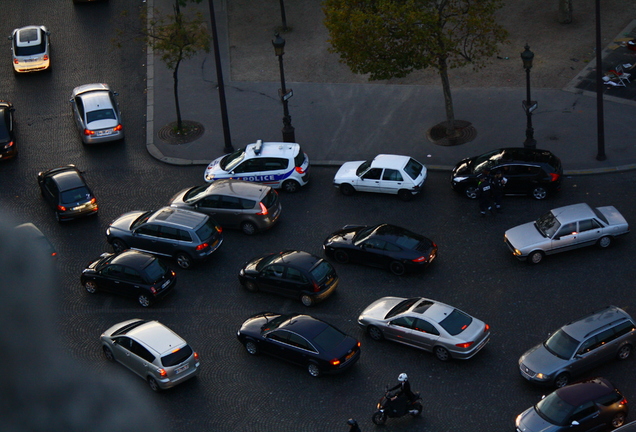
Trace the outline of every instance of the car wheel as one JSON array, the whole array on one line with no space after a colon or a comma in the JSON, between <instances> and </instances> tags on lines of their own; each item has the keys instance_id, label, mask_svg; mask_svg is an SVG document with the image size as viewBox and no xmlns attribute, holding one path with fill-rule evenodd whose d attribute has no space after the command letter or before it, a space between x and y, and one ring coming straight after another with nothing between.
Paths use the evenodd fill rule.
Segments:
<instances>
[{"instance_id":1,"label":"car wheel","mask_svg":"<svg viewBox=\"0 0 636 432\"><path fill-rule=\"evenodd\" d=\"M251 355L256 355L260 352L259 351L258 347L254 341L249 340L245 342L245 348L247 352Z\"/></svg>"},{"instance_id":2,"label":"car wheel","mask_svg":"<svg viewBox=\"0 0 636 432\"><path fill-rule=\"evenodd\" d=\"M350 196L354 194L355 192L355 188L351 185L347 183L342 183L339 188L341 193L346 196Z\"/></svg>"},{"instance_id":3,"label":"car wheel","mask_svg":"<svg viewBox=\"0 0 636 432\"><path fill-rule=\"evenodd\" d=\"M398 191L398 197L403 201L409 201L413 198L413 194L409 191L403 189Z\"/></svg>"},{"instance_id":4,"label":"car wheel","mask_svg":"<svg viewBox=\"0 0 636 432\"><path fill-rule=\"evenodd\" d=\"M539 251L535 251L529 254L527 259L530 264L539 264L543 259L543 252Z\"/></svg>"},{"instance_id":5,"label":"car wheel","mask_svg":"<svg viewBox=\"0 0 636 432\"><path fill-rule=\"evenodd\" d=\"M145 307L149 307L151 303L149 296L146 294L140 294L138 297L138 301L141 306Z\"/></svg>"},{"instance_id":6,"label":"car wheel","mask_svg":"<svg viewBox=\"0 0 636 432\"><path fill-rule=\"evenodd\" d=\"M252 235L256 233L257 232L257 228L255 224L251 222L247 221L246 221L241 224L241 229L244 234L248 235Z\"/></svg>"},{"instance_id":7,"label":"car wheel","mask_svg":"<svg viewBox=\"0 0 636 432\"><path fill-rule=\"evenodd\" d=\"M465 196L470 199L476 199L477 197L478 191L478 187L474 185L468 185L464 190Z\"/></svg>"},{"instance_id":8,"label":"car wheel","mask_svg":"<svg viewBox=\"0 0 636 432\"><path fill-rule=\"evenodd\" d=\"M434 349L434 353L439 360L442 361L446 361L450 360L451 357L448 351L448 350L443 347L437 345Z\"/></svg>"},{"instance_id":9,"label":"car wheel","mask_svg":"<svg viewBox=\"0 0 636 432\"><path fill-rule=\"evenodd\" d=\"M289 193L293 193L297 192L300 188L300 184L297 181L293 180L288 180L283 183L282 187L285 192Z\"/></svg>"},{"instance_id":10,"label":"car wheel","mask_svg":"<svg viewBox=\"0 0 636 432\"><path fill-rule=\"evenodd\" d=\"M301 301L303 305L308 307L313 305L314 301L309 295L305 295L301 296Z\"/></svg>"},{"instance_id":11,"label":"car wheel","mask_svg":"<svg viewBox=\"0 0 636 432\"><path fill-rule=\"evenodd\" d=\"M377 425L381 425L385 424L387 419L387 415L384 412L378 411L373 414L372 419L373 423Z\"/></svg>"},{"instance_id":12,"label":"car wheel","mask_svg":"<svg viewBox=\"0 0 636 432\"><path fill-rule=\"evenodd\" d=\"M175 257L178 265L183 269L187 269L191 267L193 263L192 259L187 253L183 252L178 252Z\"/></svg>"},{"instance_id":13,"label":"car wheel","mask_svg":"<svg viewBox=\"0 0 636 432\"><path fill-rule=\"evenodd\" d=\"M307 368L309 373L312 377L319 377L321 373L319 367L314 363L309 363Z\"/></svg>"},{"instance_id":14,"label":"car wheel","mask_svg":"<svg viewBox=\"0 0 636 432\"><path fill-rule=\"evenodd\" d=\"M244 286L245 286L246 289L251 292L257 292L259 291L258 287L256 283L252 281L246 281Z\"/></svg>"},{"instance_id":15,"label":"car wheel","mask_svg":"<svg viewBox=\"0 0 636 432\"><path fill-rule=\"evenodd\" d=\"M344 251L340 249L336 249L334 253L334 259L339 263L340 263L344 264L349 262L349 255Z\"/></svg>"},{"instance_id":16,"label":"car wheel","mask_svg":"<svg viewBox=\"0 0 636 432\"><path fill-rule=\"evenodd\" d=\"M626 360L631 355L631 351L632 349L631 345L624 345L618 350L617 357L620 360Z\"/></svg>"},{"instance_id":17,"label":"car wheel","mask_svg":"<svg viewBox=\"0 0 636 432\"><path fill-rule=\"evenodd\" d=\"M384 339L383 333L382 332L378 327L374 326L370 326L366 329L368 334L371 338L372 339L376 341L380 341Z\"/></svg>"},{"instance_id":18,"label":"car wheel","mask_svg":"<svg viewBox=\"0 0 636 432\"><path fill-rule=\"evenodd\" d=\"M538 200L542 200L546 198L547 196L547 190L543 187L538 186L538 187L533 188L532 192L532 196L536 199Z\"/></svg>"},{"instance_id":19,"label":"car wheel","mask_svg":"<svg viewBox=\"0 0 636 432\"><path fill-rule=\"evenodd\" d=\"M394 274L399 276L404 274L405 273L405 269L404 264L398 261L392 261L389 266L389 270Z\"/></svg>"},{"instance_id":20,"label":"car wheel","mask_svg":"<svg viewBox=\"0 0 636 432\"><path fill-rule=\"evenodd\" d=\"M601 248L606 248L610 246L612 242L612 238L609 236L602 236L598 241L598 246Z\"/></svg>"},{"instance_id":21,"label":"car wheel","mask_svg":"<svg viewBox=\"0 0 636 432\"><path fill-rule=\"evenodd\" d=\"M103 352L105 357L108 361L113 362L115 361L115 358L110 348L106 346L103 346Z\"/></svg>"},{"instance_id":22,"label":"car wheel","mask_svg":"<svg viewBox=\"0 0 636 432\"><path fill-rule=\"evenodd\" d=\"M88 293L93 294L94 294L98 291L96 282L94 281L87 281L84 283L84 287Z\"/></svg>"},{"instance_id":23,"label":"car wheel","mask_svg":"<svg viewBox=\"0 0 636 432\"><path fill-rule=\"evenodd\" d=\"M125 242L119 239L113 239L111 244L113 249L115 253L119 253L122 252L128 248Z\"/></svg>"},{"instance_id":24,"label":"car wheel","mask_svg":"<svg viewBox=\"0 0 636 432\"><path fill-rule=\"evenodd\" d=\"M149 376L147 379L148 384L150 387L154 392L158 392L161 390L157 382L154 378Z\"/></svg>"},{"instance_id":25,"label":"car wheel","mask_svg":"<svg viewBox=\"0 0 636 432\"><path fill-rule=\"evenodd\" d=\"M555 387L560 388L565 386L569 383L570 379L570 378L568 374L564 372L565 373L561 373L555 378L554 383Z\"/></svg>"},{"instance_id":26,"label":"car wheel","mask_svg":"<svg viewBox=\"0 0 636 432\"><path fill-rule=\"evenodd\" d=\"M615 429L621 427L625 422L626 415L622 412L618 412L620 413L615 414L613 418L612 417L611 426Z\"/></svg>"}]
</instances>

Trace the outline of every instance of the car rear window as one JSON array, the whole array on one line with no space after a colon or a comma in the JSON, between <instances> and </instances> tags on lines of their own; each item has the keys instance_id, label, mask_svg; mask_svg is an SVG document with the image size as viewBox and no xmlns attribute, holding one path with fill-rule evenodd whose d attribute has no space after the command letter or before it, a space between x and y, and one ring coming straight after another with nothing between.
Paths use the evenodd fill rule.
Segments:
<instances>
[{"instance_id":1,"label":"car rear window","mask_svg":"<svg viewBox=\"0 0 636 432\"><path fill-rule=\"evenodd\" d=\"M296 167L301 167L305 160L305 155L301 147L299 145L298 149L299 149L298 153L294 158L294 162Z\"/></svg>"},{"instance_id":2,"label":"car rear window","mask_svg":"<svg viewBox=\"0 0 636 432\"><path fill-rule=\"evenodd\" d=\"M607 219L603 213L598 210L598 208L592 208L592 209L597 217L598 218L603 221L607 226L609 223Z\"/></svg>"},{"instance_id":3,"label":"car rear window","mask_svg":"<svg viewBox=\"0 0 636 432\"><path fill-rule=\"evenodd\" d=\"M421 174L423 169L423 165L417 161L411 158L408 162L404 168L404 170L414 181Z\"/></svg>"},{"instance_id":4,"label":"car rear window","mask_svg":"<svg viewBox=\"0 0 636 432\"><path fill-rule=\"evenodd\" d=\"M273 189L271 189L266 195L261 202L268 209L275 205L278 200L278 193Z\"/></svg>"},{"instance_id":5,"label":"car rear window","mask_svg":"<svg viewBox=\"0 0 636 432\"><path fill-rule=\"evenodd\" d=\"M346 337L346 335L337 329L328 325L327 325L324 330L315 337L313 341L324 350L326 351L339 345Z\"/></svg>"},{"instance_id":6,"label":"car rear window","mask_svg":"<svg viewBox=\"0 0 636 432\"><path fill-rule=\"evenodd\" d=\"M440 324L450 335L454 336L460 333L468 327L472 322L473 318L466 314L454 308L453 312L440 322Z\"/></svg>"},{"instance_id":7,"label":"car rear window","mask_svg":"<svg viewBox=\"0 0 636 432\"><path fill-rule=\"evenodd\" d=\"M195 232L201 241L204 241L210 238L216 230L216 226L214 222L211 218L207 218L209 219Z\"/></svg>"},{"instance_id":8,"label":"car rear window","mask_svg":"<svg viewBox=\"0 0 636 432\"><path fill-rule=\"evenodd\" d=\"M61 193L61 200L62 204L68 204L82 201L90 199L91 195L89 191L86 187L77 188L62 192Z\"/></svg>"},{"instance_id":9,"label":"car rear window","mask_svg":"<svg viewBox=\"0 0 636 432\"><path fill-rule=\"evenodd\" d=\"M42 43L19 47L16 40L14 40L14 52L16 56L30 56L39 54L44 53L46 49L45 36L44 32L39 29L29 29L21 31L19 36L21 41L36 41L38 37L38 32L40 32L41 42Z\"/></svg>"},{"instance_id":10,"label":"car rear window","mask_svg":"<svg viewBox=\"0 0 636 432\"><path fill-rule=\"evenodd\" d=\"M161 362L164 367L168 367L177 365L185 361L192 355L193 351L189 345L185 345L185 346L162 357Z\"/></svg>"},{"instance_id":11,"label":"car rear window","mask_svg":"<svg viewBox=\"0 0 636 432\"><path fill-rule=\"evenodd\" d=\"M99 110L90 111L86 113L86 117L87 125L95 121L111 119L116 119L116 115L113 109L101 109Z\"/></svg>"},{"instance_id":12,"label":"car rear window","mask_svg":"<svg viewBox=\"0 0 636 432\"><path fill-rule=\"evenodd\" d=\"M149 281L153 283L161 279L168 271L168 267L162 262L158 259L155 259L144 269Z\"/></svg>"},{"instance_id":13,"label":"car rear window","mask_svg":"<svg viewBox=\"0 0 636 432\"><path fill-rule=\"evenodd\" d=\"M319 284L325 281L335 273L335 270L329 262L323 260L317 264L314 268L309 271L313 277Z\"/></svg>"}]
</instances>

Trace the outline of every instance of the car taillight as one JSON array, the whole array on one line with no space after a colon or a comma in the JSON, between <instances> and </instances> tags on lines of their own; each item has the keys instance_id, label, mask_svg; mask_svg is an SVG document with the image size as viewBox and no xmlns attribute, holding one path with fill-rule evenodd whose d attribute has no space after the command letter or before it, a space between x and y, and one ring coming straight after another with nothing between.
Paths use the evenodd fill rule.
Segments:
<instances>
[{"instance_id":1,"label":"car taillight","mask_svg":"<svg viewBox=\"0 0 636 432\"><path fill-rule=\"evenodd\" d=\"M300 174L304 174L305 171L301 168L303 167L296 166L298 167L295 167L296 172L298 172Z\"/></svg>"},{"instance_id":2,"label":"car taillight","mask_svg":"<svg viewBox=\"0 0 636 432\"><path fill-rule=\"evenodd\" d=\"M150 290L154 296L155 294L156 296L157 291L155 287L151 287Z\"/></svg>"},{"instance_id":3,"label":"car taillight","mask_svg":"<svg viewBox=\"0 0 636 432\"><path fill-rule=\"evenodd\" d=\"M165 377L167 376L167 372L163 369L161 368L157 370L157 371L161 377Z\"/></svg>"},{"instance_id":4,"label":"car taillight","mask_svg":"<svg viewBox=\"0 0 636 432\"><path fill-rule=\"evenodd\" d=\"M553 182L558 180L560 176L559 174L554 173L550 173L550 181Z\"/></svg>"},{"instance_id":5,"label":"car taillight","mask_svg":"<svg viewBox=\"0 0 636 432\"><path fill-rule=\"evenodd\" d=\"M14 59L14 64L19 64L19 60L18 59Z\"/></svg>"},{"instance_id":6,"label":"car taillight","mask_svg":"<svg viewBox=\"0 0 636 432\"><path fill-rule=\"evenodd\" d=\"M627 403L627 399L625 398L623 398L620 403L622 405L626 405Z\"/></svg>"},{"instance_id":7,"label":"car taillight","mask_svg":"<svg viewBox=\"0 0 636 432\"><path fill-rule=\"evenodd\" d=\"M222 227L217 225L216 227L215 225L215 228L218 233L222 233L223 230Z\"/></svg>"},{"instance_id":8,"label":"car taillight","mask_svg":"<svg viewBox=\"0 0 636 432\"><path fill-rule=\"evenodd\" d=\"M95 132L91 130L85 129L83 133L88 136L89 135L94 135L95 133Z\"/></svg>"},{"instance_id":9,"label":"car taillight","mask_svg":"<svg viewBox=\"0 0 636 432\"><path fill-rule=\"evenodd\" d=\"M336 358L337 359L332 359L330 362L330 363L332 366L336 366L340 364L340 360Z\"/></svg>"},{"instance_id":10,"label":"car taillight","mask_svg":"<svg viewBox=\"0 0 636 432\"><path fill-rule=\"evenodd\" d=\"M360 341L357 342L357 347L359 348L361 345Z\"/></svg>"},{"instance_id":11,"label":"car taillight","mask_svg":"<svg viewBox=\"0 0 636 432\"><path fill-rule=\"evenodd\" d=\"M67 208L61 205L58 205L57 208L58 211L67 211Z\"/></svg>"},{"instance_id":12,"label":"car taillight","mask_svg":"<svg viewBox=\"0 0 636 432\"><path fill-rule=\"evenodd\" d=\"M113 128L113 131L119 131L123 129L122 125L120 124L117 125L117 126Z\"/></svg>"},{"instance_id":13,"label":"car taillight","mask_svg":"<svg viewBox=\"0 0 636 432\"><path fill-rule=\"evenodd\" d=\"M414 262L418 263L422 262L426 262L427 261L427 257L425 256L421 256L417 258L412 260Z\"/></svg>"},{"instance_id":14,"label":"car taillight","mask_svg":"<svg viewBox=\"0 0 636 432\"><path fill-rule=\"evenodd\" d=\"M313 290L314 292L318 292L320 291L320 287L315 281L313 284Z\"/></svg>"},{"instance_id":15,"label":"car taillight","mask_svg":"<svg viewBox=\"0 0 636 432\"><path fill-rule=\"evenodd\" d=\"M91 204L95 204L96 202L96 198L93 197L90 201Z\"/></svg>"},{"instance_id":16,"label":"car taillight","mask_svg":"<svg viewBox=\"0 0 636 432\"><path fill-rule=\"evenodd\" d=\"M193 356L195 360L199 360L199 355L196 351L195 353L194 351Z\"/></svg>"},{"instance_id":17,"label":"car taillight","mask_svg":"<svg viewBox=\"0 0 636 432\"><path fill-rule=\"evenodd\" d=\"M171 271L171 275L174 277L176 274L174 271Z\"/></svg>"},{"instance_id":18,"label":"car taillight","mask_svg":"<svg viewBox=\"0 0 636 432\"><path fill-rule=\"evenodd\" d=\"M456 344L457 347L462 348L467 348L471 346L474 342L472 340L471 342Z\"/></svg>"},{"instance_id":19,"label":"car taillight","mask_svg":"<svg viewBox=\"0 0 636 432\"><path fill-rule=\"evenodd\" d=\"M52 252L51 255L52 257L56 257L57 256L57 252Z\"/></svg>"},{"instance_id":20,"label":"car taillight","mask_svg":"<svg viewBox=\"0 0 636 432\"><path fill-rule=\"evenodd\" d=\"M4 145L5 149L7 149L13 146L15 144L13 143L15 142L11 141L8 143Z\"/></svg>"},{"instance_id":21,"label":"car taillight","mask_svg":"<svg viewBox=\"0 0 636 432\"><path fill-rule=\"evenodd\" d=\"M266 206L261 202L260 201L261 212L258 212L257 215L266 215L268 214L268 210Z\"/></svg>"},{"instance_id":22,"label":"car taillight","mask_svg":"<svg viewBox=\"0 0 636 432\"><path fill-rule=\"evenodd\" d=\"M195 250L198 251L202 250L210 246L209 245L208 243L203 243L199 245L198 245Z\"/></svg>"},{"instance_id":23,"label":"car taillight","mask_svg":"<svg viewBox=\"0 0 636 432\"><path fill-rule=\"evenodd\" d=\"M49 61L49 56L45 54L43 57L43 60L47 61L48 59Z\"/></svg>"},{"instance_id":24,"label":"car taillight","mask_svg":"<svg viewBox=\"0 0 636 432\"><path fill-rule=\"evenodd\" d=\"M485 332L490 330L490 326L487 324L485 324L484 332L485 330Z\"/></svg>"}]
</instances>

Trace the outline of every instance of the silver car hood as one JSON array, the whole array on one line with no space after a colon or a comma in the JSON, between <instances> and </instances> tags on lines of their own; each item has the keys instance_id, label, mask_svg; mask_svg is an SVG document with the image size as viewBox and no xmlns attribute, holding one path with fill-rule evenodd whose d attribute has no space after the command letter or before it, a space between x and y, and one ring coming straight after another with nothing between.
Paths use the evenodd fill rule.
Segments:
<instances>
[{"instance_id":1,"label":"silver car hood","mask_svg":"<svg viewBox=\"0 0 636 432\"><path fill-rule=\"evenodd\" d=\"M339 169L334 177L334 181L337 183L344 181L349 181L359 178L356 174L357 168L366 161L351 161L343 164Z\"/></svg>"},{"instance_id":2,"label":"silver car hood","mask_svg":"<svg viewBox=\"0 0 636 432\"><path fill-rule=\"evenodd\" d=\"M550 244L551 240L542 235L535 226L535 222L530 222L510 229L505 232L505 236L510 243L517 249L521 250L545 244Z\"/></svg>"},{"instance_id":3,"label":"silver car hood","mask_svg":"<svg viewBox=\"0 0 636 432\"><path fill-rule=\"evenodd\" d=\"M358 318L359 321L367 319L378 320L384 320L385 315L395 306L404 300L404 298L394 297L384 297L375 301L365 308Z\"/></svg>"},{"instance_id":4,"label":"silver car hood","mask_svg":"<svg viewBox=\"0 0 636 432\"><path fill-rule=\"evenodd\" d=\"M535 373L542 373L546 375L551 375L556 371L565 366L569 362L554 355L547 350L543 344L539 344L529 350L520 357L519 362L520 363L527 367Z\"/></svg>"}]
</instances>

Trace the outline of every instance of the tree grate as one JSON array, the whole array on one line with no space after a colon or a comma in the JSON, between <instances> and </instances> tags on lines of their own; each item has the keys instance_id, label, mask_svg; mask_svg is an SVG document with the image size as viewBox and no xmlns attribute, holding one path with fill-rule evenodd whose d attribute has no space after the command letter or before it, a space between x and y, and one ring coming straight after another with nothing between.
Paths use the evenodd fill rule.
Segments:
<instances>
[{"instance_id":1,"label":"tree grate","mask_svg":"<svg viewBox=\"0 0 636 432\"><path fill-rule=\"evenodd\" d=\"M163 141L173 145L185 144L194 141L199 138L204 134L204 126L200 123L194 121L182 120L182 130L177 133L177 122L172 122L161 128L158 132L158 137Z\"/></svg>"},{"instance_id":2,"label":"tree grate","mask_svg":"<svg viewBox=\"0 0 636 432\"><path fill-rule=\"evenodd\" d=\"M470 122L461 120L455 120L455 127L456 135L451 137L447 133L447 126L448 122L442 122L434 126L427 131L427 138L436 145L445 146L452 146L464 144L472 141L477 137L477 132Z\"/></svg>"}]
</instances>

